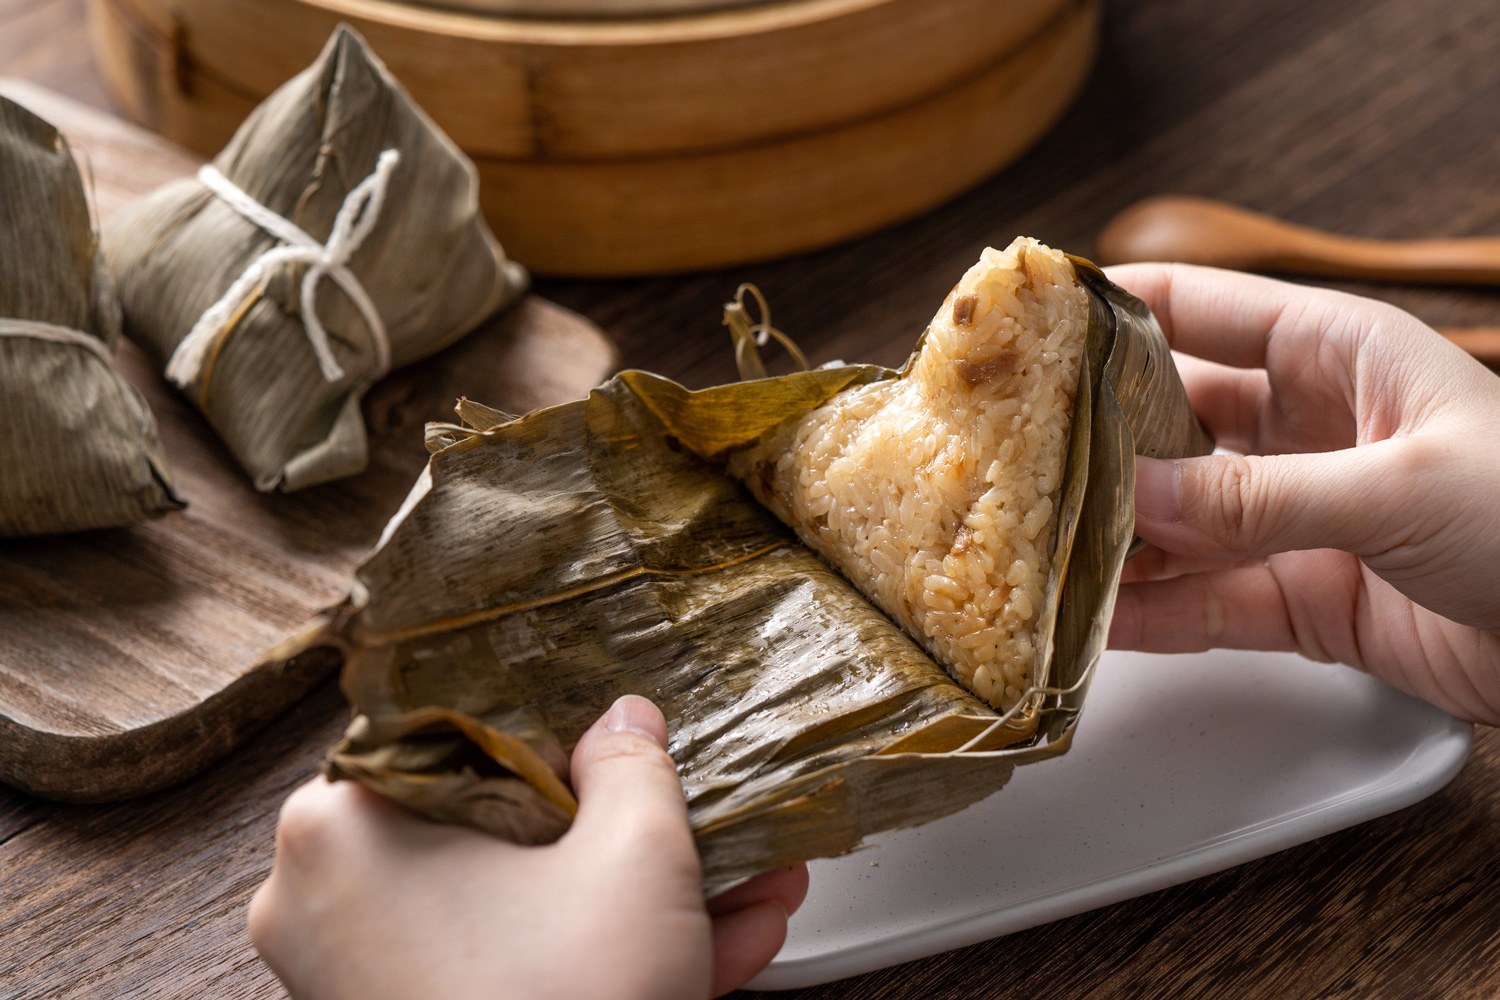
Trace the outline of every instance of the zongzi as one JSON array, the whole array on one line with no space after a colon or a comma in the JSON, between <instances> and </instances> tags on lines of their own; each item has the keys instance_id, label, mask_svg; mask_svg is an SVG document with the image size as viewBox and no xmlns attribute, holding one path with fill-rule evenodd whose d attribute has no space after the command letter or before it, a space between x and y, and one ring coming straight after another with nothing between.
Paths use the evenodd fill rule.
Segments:
<instances>
[{"instance_id":1,"label":"zongzi","mask_svg":"<svg viewBox=\"0 0 1500 1000\"><path fill-rule=\"evenodd\" d=\"M119 378L110 355L119 338L119 308L97 247L82 182L67 143L51 125L6 98L0 97L0 538L128 525L183 507L173 493L154 417L137 391Z\"/></svg>"},{"instance_id":2,"label":"zongzi","mask_svg":"<svg viewBox=\"0 0 1500 1000\"><path fill-rule=\"evenodd\" d=\"M664 710L710 893L780 864L850 851L866 834L927 821L960 809L1003 785L1016 765L1066 751L1107 633L1114 593L1132 536L1133 454L1200 455L1210 447L1189 406L1163 337L1147 309L1088 264L1026 241L987 257L965 278L903 372L871 365L835 366L693 391L647 372L625 371L582 400L517 418L463 401L460 424L429 426L430 466L358 575L348 597L281 650L287 656L326 643L346 653L342 683L357 716L326 765L329 775L357 780L423 814L535 843L560 836L574 810L562 757L619 694L645 694ZM800 506L814 529L822 528L811 487L826 465L818 441L861 441L855 410L886 438L900 432L913 450L863 471L877 492L883 479L915 481L952 459L953 496L934 491L943 507L897 509L905 552L951 554L963 526L972 530L966 548L994 558L997 608L1015 604L1005 553L972 515L1009 522L1036 551L1039 602L1016 628L1033 643L1021 697L1001 712L970 694L904 629L840 572L815 553L725 472L736 471L802 532ZM1008 453L1013 389L1050 428ZM999 482L1022 483L1020 508L974 503ZM764 375L729 313L744 373ZM999 439L971 426L989 410ZM957 437L950 454L927 435Z\"/></svg>"},{"instance_id":3,"label":"zongzi","mask_svg":"<svg viewBox=\"0 0 1500 1000\"><path fill-rule=\"evenodd\" d=\"M168 184L118 213L105 229L106 248L120 287L126 335L141 344L200 408L260 490L293 490L357 473L366 466L368 449L360 402L367 388L392 368L407 365L453 342L525 291L526 273L506 257L479 213L475 167L415 104L356 33L340 26L313 65L277 90L255 110L220 154L196 176Z\"/></svg>"},{"instance_id":4,"label":"zongzi","mask_svg":"<svg viewBox=\"0 0 1500 1000\"><path fill-rule=\"evenodd\" d=\"M961 279L928 327L920 349L900 378L848 389L814 410L793 418L751 449L734 454L728 467L756 496L919 642L965 686L998 709L1016 704L1034 680L1035 630L1041 615L1073 407L1090 314L1089 298L1065 256L1032 240L1018 239L1004 252L991 249Z\"/></svg>"}]
</instances>

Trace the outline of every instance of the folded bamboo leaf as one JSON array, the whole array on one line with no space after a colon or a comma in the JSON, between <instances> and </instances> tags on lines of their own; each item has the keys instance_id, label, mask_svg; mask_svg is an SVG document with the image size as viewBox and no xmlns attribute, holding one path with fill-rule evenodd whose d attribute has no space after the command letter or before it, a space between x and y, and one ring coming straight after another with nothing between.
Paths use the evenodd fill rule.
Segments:
<instances>
[{"instance_id":1,"label":"folded bamboo leaf","mask_svg":"<svg viewBox=\"0 0 1500 1000\"><path fill-rule=\"evenodd\" d=\"M359 780L433 818L467 823L528 843L559 837L575 805L566 789L566 752L612 700L627 692L647 696L663 708L711 893L781 864L849 851L870 833L915 824L957 811L1003 786L1015 766L1066 750L1105 635L1133 524L1133 453L1202 454L1210 445L1193 418L1162 338L1148 312L1082 260L1048 257L1080 319L1072 411L1034 656L1027 685L1001 712L960 685L915 639L726 473L743 457L840 401L918 377L920 361L899 372L873 366L844 366L693 391L644 372L624 372L581 401L515 418L464 401L459 423L429 429L430 467L359 574L351 595L288 648L331 642L347 650L343 685L358 715L345 741L329 755L328 773ZM939 314L969 317L972 306L951 297Z\"/></svg>"},{"instance_id":2,"label":"folded bamboo leaf","mask_svg":"<svg viewBox=\"0 0 1500 1000\"><path fill-rule=\"evenodd\" d=\"M65 141L51 125L5 98L0 98L0 538L125 525L161 515L184 506L174 495L155 421L143 398L114 372L110 353L120 337L119 305L98 251L80 176Z\"/></svg>"},{"instance_id":3,"label":"folded bamboo leaf","mask_svg":"<svg viewBox=\"0 0 1500 1000\"><path fill-rule=\"evenodd\" d=\"M376 379L451 344L525 291L527 273L506 257L480 215L474 165L415 104L355 32L341 25L314 64L263 101L207 169L158 189L116 214L105 228L106 247L121 290L126 335L141 345L194 400L260 490L293 490L357 473L366 467L368 448L359 399Z\"/></svg>"}]
</instances>

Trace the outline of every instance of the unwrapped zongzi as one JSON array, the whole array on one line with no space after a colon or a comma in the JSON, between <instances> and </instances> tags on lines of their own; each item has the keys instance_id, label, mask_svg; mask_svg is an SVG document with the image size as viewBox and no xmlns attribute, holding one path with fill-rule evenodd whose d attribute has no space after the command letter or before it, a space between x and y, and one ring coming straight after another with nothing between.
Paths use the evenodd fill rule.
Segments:
<instances>
[{"instance_id":1,"label":"unwrapped zongzi","mask_svg":"<svg viewBox=\"0 0 1500 1000\"><path fill-rule=\"evenodd\" d=\"M848 389L821 406L784 424L755 447L732 456L728 467L765 504L919 642L973 693L1000 709L1016 704L1033 681L1037 647L1074 401L1090 314L1088 296L1064 254L1020 238L1004 252L989 249L959 282L928 327L920 350L900 378Z\"/></svg>"},{"instance_id":2,"label":"unwrapped zongzi","mask_svg":"<svg viewBox=\"0 0 1500 1000\"><path fill-rule=\"evenodd\" d=\"M183 506L174 496L154 417L137 391L118 377L110 355L119 337L119 308L98 250L79 173L66 142L51 125L4 97L0 97L0 537L35 535L126 525L164 514Z\"/></svg>"},{"instance_id":3,"label":"unwrapped zongzi","mask_svg":"<svg viewBox=\"0 0 1500 1000\"><path fill-rule=\"evenodd\" d=\"M507 259L479 213L475 167L414 103L355 32L340 26L314 65L278 89L255 110L212 164L193 176L167 185L116 214L105 229L106 249L120 285L126 335L142 345L200 408L260 490L292 490L361 472L369 451L359 402L367 388L391 369L411 363L455 341L524 291L526 272Z\"/></svg>"}]
</instances>

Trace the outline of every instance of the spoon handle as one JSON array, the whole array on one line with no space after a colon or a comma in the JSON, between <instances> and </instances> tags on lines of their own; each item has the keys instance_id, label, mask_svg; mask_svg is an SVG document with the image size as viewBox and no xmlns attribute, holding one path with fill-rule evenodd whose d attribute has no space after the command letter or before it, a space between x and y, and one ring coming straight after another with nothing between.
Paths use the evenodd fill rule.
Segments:
<instances>
[{"instance_id":1,"label":"spoon handle","mask_svg":"<svg viewBox=\"0 0 1500 1000\"><path fill-rule=\"evenodd\" d=\"M1378 240L1341 236L1293 224L1218 201L1184 196L1159 196L1141 201L1123 210L1101 231L1097 246L1103 263L1151 260L1181 261L1235 269L1414 283L1459 283L1500 284L1500 238L1471 238L1416 240Z\"/></svg>"}]
</instances>

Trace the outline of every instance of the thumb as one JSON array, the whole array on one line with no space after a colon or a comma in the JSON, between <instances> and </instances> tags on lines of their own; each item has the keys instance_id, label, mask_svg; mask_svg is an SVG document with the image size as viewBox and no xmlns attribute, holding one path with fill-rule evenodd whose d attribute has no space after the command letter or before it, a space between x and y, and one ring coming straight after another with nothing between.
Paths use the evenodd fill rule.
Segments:
<instances>
[{"instance_id":1,"label":"thumb","mask_svg":"<svg viewBox=\"0 0 1500 1000\"><path fill-rule=\"evenodd\" d=\"M680 827L682 836L691 840L682 785L671 757L666 753L667 727L661 712L650 700L633 694L620 697L589 729L574 748L571 764L572 783L579 800L579 810L572 829L585 837L599 834L610 836L626 816L662 821L664 826Z\"/></svg>"},{"instance_id":2,"label":"thumb","mask_svg":"<svg viewBox=\"0 0 1500 1000\"><path fill-rule=\"evenodd\" d=\"M1402 466L1409 462L1398 442L1386 441L1351 449L1323 453L1258 456L1220 455L1171 460L1136 457L1136 531L1140 536L1166 550L1183 555L1214 558L1243 558L1304 549L1337 548L1364 556L1387 546L1393 511L1401 509L1400 495L1414 479Z\"/></svg>"}]
</instances>

